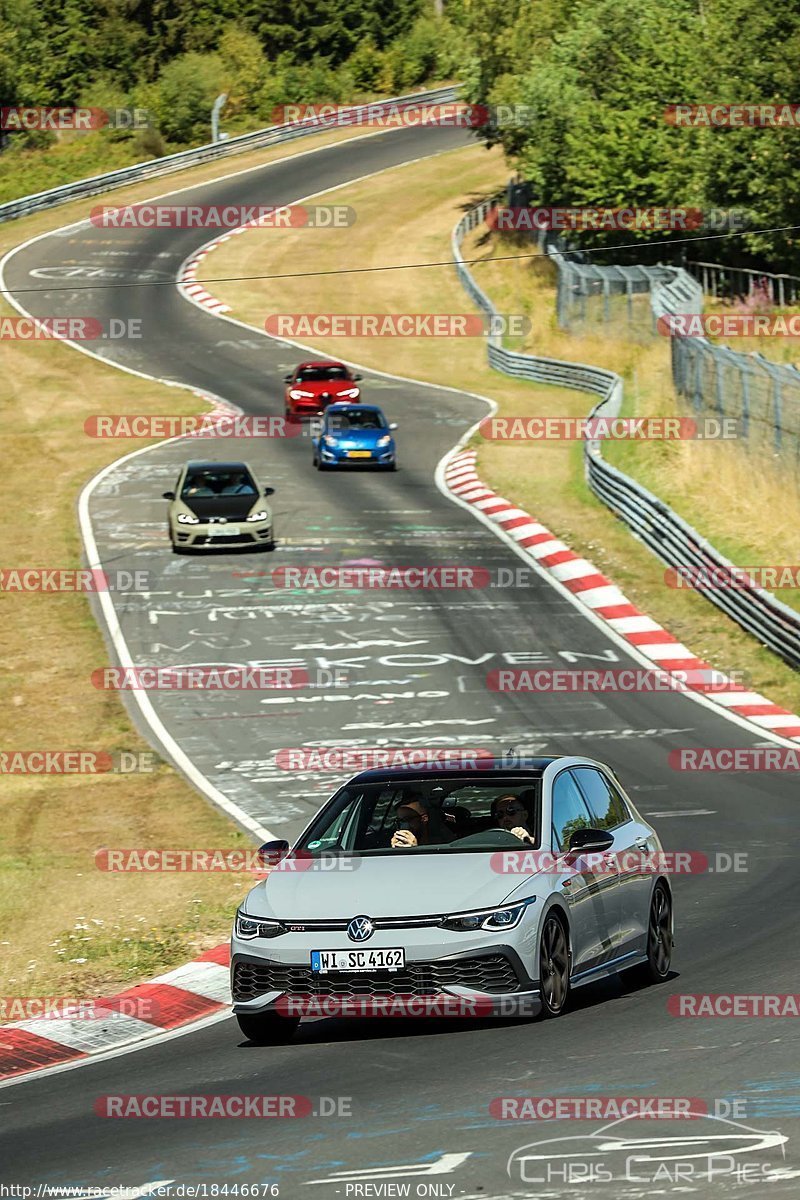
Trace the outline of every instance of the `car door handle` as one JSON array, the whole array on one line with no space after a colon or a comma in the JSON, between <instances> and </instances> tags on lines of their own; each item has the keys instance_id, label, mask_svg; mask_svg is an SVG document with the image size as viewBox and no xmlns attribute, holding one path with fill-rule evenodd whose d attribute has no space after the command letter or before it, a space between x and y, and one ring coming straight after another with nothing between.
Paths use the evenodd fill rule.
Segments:
<instances>
[{"instance_id":1,"label":"car door handle","mask_svg":"<svg viewBox=\"0 0 800 1200\"><path fill-rule=\"evenodd\" d=\"M636 849L642 852L647 852L649 849L648 842L646 838L639 838L635 840L634 845Z\"/></svg>"}]
</instances>

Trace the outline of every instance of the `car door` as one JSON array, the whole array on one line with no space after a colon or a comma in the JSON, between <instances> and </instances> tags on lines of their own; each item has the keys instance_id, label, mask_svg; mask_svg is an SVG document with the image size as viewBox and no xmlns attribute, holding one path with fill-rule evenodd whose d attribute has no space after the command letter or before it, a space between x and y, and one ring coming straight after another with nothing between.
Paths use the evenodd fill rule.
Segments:
<instances>
[{"instance_id":1,"label":"car door","mask_svg":"<svg viewBox=\"0 0 800 1200\"><path fill-rule=\"evenodd\" d=\"M629 952L641 947L646 933L652 877L647 865L648 829L634 819L621 791L606 773L591 767L577 767L574 772L592 817L593 826L613 834L614 842L609 852L616 864L619 896L619 922L617 944L621 953Z\"/></svg>"},{"instance_id":2,"label":"car door","mask_svg":"<svg viewBox=\"0 0 800 1200\"><path fill-rule=\"evenodd\" d=\"M619 939L620 913L619 887L616 869L603 858L593 855L577 859L573 868L564 862L571 834L577 829L594 827L593 819L584 795L571 770L567 769L557 775L552 786L552 817L551 840L558 876L557 889L563 898L570 916L573 947L573 978L616 956Z\"/></svg>"}]
</instances>

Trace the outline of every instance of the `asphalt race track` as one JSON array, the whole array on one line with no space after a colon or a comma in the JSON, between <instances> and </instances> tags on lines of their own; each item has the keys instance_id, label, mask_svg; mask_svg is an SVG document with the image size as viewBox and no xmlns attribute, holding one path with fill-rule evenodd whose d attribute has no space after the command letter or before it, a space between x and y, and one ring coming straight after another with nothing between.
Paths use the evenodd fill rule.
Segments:
<instances>
[{"instance_id":1,"label":"asphalt race track","mask_svg":"<svg viewBox=\"0 0 800 1200\"><path fill-rule=\"evenodd\" d=\"M525 564L490 531L442 494L433 480L438 461L487 408L476 398L365 373L364 393L400 423L397 474L315 473L307 439L166 443L110 471L92 494L91 516L103 566L151 571L152 594L120 597L117 610L125 639L137 664L278 664L339 673L339 685L278 692L150 693L156 712L179 748L239 808L277 836L294 834L339 780L337 776L282 770L273 761L278 748L338 745L448 746L587 753L613 764L645 815L652 816L667 848L748 855L748 872L677 877L674 976L660 988L637 990L612 980L579 991L565 1016L550 1022L319 1021L306 1023L288 1048L250 1047L229 1018L130 1053L0 1090L0 1160L3 1178L18 1183L145 1189L156 1181L211 1185L278 1184L281 1196L397 1195L358 1187L409 1183L411 1195L632 1196L681 1193L675 1163L727 1146L732 1166L691 1182L692 1195L792 1196L800 1180L800 1077L796 1025L787 1019L690 1020L667 1014L672 993L786 993L795 990L798 941L794 899L800 880L795 786L781 776L677 774L666 762L674 747L762 745L759 735L680 695L507 695L487 690L486 671L505 665L630 664L631 658L556 588L527 571L515 586L460 591L312 592L275 587L270 574L277 566L379 562L385 565L457 563L513 572ZM189 304L173 286L144 287L149 279L172 280L181 262L211 236L208 231L109 231L87 226L48 236L17 252L5 266L6 284L30 313L143 318L143 339L104 345L104 358L210 392L253 414L282 414L283 375L302 357L296 349L216 318ZM172 486L183 460L206 457L246 457L274 488L278 544L273 554L170 555L161 493ZM522 1145L570 1136L584 1149L598 1121L549 1123L499 1121L488 1111L492 1098L517 1095L695 1097L740 1121L634 1121L617 1130L613 1180L568 1178L563 1143L536 1149L534 1163L506 1162ZM426 155L462 146L462 132L425 128L382 133L182 192L181 203L282 203ZM291 1120L112 1120L94 1115L98 1096L118 1094L269 1093L311 1097L317 1115ZM79 288L117 281L137 286L49 291L69 279ZM699 1138L693 1148L661 1140Z\"/></svg>"}]
</instances>

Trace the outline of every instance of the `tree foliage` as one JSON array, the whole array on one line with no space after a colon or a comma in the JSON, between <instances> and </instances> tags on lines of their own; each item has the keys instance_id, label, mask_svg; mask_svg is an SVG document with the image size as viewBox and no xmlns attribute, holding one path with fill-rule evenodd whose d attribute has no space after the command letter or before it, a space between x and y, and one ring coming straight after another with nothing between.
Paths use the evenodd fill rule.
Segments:
<instances>
[{"instance_id":1,"label":"tree foliage","mask_svg":"<svg viewBox=\"0 0 800 1200\"><path fill-rule=\"evenodd\" d=\"M534 119L523 128L488 129L486 140L502 142L513 165L532 183L535 196L545 204L681 207L735 210L745 215L750 230L800 223L800 128L677 128L666 123L663 112L668 104L771 104L796 102L800 44L800 13L795 6L755 6L745 0L581 0L568 8L543 0L464 0L464 15L471 55L466 74L471 99L495 104L530 105ZM714 258L739 262L748 254L791 270L800 268L800 247L795 231L764 234L749 232L743 237L713 243Z\"/></svg>"}]
</instances>

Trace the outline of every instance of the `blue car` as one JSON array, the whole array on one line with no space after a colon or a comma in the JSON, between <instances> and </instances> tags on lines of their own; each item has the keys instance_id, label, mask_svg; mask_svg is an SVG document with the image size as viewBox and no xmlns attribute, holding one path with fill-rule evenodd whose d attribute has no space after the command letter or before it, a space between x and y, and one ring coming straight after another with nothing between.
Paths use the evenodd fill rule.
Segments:
<instances>
[{"instance_id":1,"label":"blue car","mask_svg":"<svg viewBox=\"0 0 800 1200\"><path fill-rule=\"evenodd\" d=\"M334 403L327 408L323 418L312 427L313 464L319 471L333 466L368 465L390 470L396 470L396 447L392 431L398 427L395 423L389 424L380 408L373 405L345 403Z\"/></svg>"}]
</instances>

